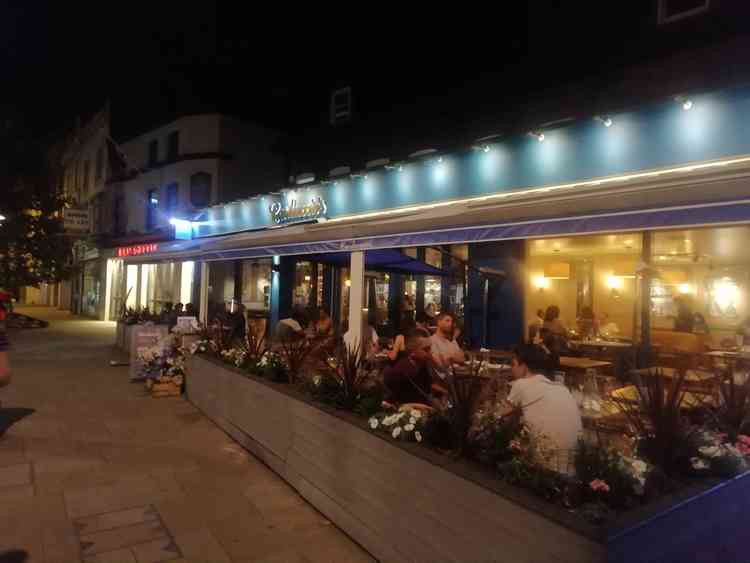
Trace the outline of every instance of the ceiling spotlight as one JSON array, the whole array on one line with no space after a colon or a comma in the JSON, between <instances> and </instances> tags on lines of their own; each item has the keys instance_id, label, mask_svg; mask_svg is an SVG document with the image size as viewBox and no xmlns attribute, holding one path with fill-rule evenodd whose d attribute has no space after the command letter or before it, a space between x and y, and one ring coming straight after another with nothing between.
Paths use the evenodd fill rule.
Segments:
<instances>
[{"instance_id":1,"label":"ceiling spotlight","mask_svg":"<svg viewBox=\"0 0 750 563\"><path fill-rule=\"evenodd\" d=\"M537 131L533 131L529 133L529 135L535 138L540 142L542 142L545 140L545 136L543 132Z\"/></svg>"},{"instance_id":2,"label":"ceiling spotlight","mask_svg":"<svg viewBox=\"0 0 750 563\"><path fill-rule=\"evenodd\" d=\"M490 151L490 147L489 145L485 145L483 148L483 152L487 153L488 152Z\"/></svg>"},{"instance_id":3,"label":"ceiling spotlight","mask_svg":"<svg viewBox=\"0 0 750 563\"><path fill-rule=\"evenodd\" d=\"M437 161L438 163L442 163L443 161L443 157L441 156L442 157L438 157Z\"/></svg>"},{"instance_id":4,"label":"ceiling spotlight","mask_svg":"<svg viewBox=\"0 0 750 563\"><path fill-rule=\"evenodd\" d=\"M676 101L681 104L682 108L686 111L690 110L693 106L693 101L689 98L685 96L680 95L675 97Z\"/></svg>"},{"instance_id":5,"label":"ceiling spotlight","mask_svg":"<svg viewBox=\"0 0 750 563\"><path fill-rule=\"evenodd\" d=\"M609 128L613 124L613 120L608 116L597 116L596 115L595 120L600 121L605 127Z\"/></svg>"}]
</instances>

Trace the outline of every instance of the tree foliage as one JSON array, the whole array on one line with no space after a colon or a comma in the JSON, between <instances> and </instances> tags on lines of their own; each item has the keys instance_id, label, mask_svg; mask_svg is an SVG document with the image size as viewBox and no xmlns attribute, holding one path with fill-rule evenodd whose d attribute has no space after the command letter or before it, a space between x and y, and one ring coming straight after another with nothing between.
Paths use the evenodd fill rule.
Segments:
<instances>
[{"instance_id":1,"label":"tree foliage","mask_svg":"<svg viewBox=\"0 0 750 563\"><path fill-rule=\"evenodd\" d=\"M20 119L0 115L0 151L4 156L0 160L0 212L6 219L0 223L0 287L15 292L22 286L59 281L71 276L72 240L63 233L62 210L65 204L64 198L57 188L59 176L45 143L34 138L27 132Z\"/></svg>"}]
</instances>

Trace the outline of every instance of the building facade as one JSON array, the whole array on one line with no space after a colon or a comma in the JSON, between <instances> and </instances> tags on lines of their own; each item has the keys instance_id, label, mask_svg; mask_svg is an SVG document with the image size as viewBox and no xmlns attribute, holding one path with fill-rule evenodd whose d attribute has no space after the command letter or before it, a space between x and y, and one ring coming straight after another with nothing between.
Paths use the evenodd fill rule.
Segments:
<instances>
[{"instance_id":1,"label":"building facade","mask_svg":"<svg viewBox=\"0 0 750 563\"><path fill-rule=\"evenodd\" d=\"M195 280L200 274L189 261L166 265L125 266L121 256L143 253L144 249L155 248L162 242L174 238L176 224L193 217L199 210L216 204L254 195L268 186L282 185L284 175L283 160L271 150L278 136L277 132L224 115L206 114L185 116L113 147L118 163L107 183L108 195L105 213L111 218L108 224L108 246L114 250L107 269L108 296L104 319L116 319L124 308L147 308L158 311L167 303L190 303L197 299Z\"/></svg>"}]
</instances>

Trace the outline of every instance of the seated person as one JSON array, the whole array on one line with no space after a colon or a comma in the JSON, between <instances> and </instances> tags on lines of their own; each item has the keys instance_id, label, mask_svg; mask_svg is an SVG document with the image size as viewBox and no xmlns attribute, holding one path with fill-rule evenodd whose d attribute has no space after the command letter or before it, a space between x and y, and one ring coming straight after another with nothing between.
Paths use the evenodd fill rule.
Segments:
<instances>
[{"instance_id":1,"label":"seated person","mask_svg":"<svg viewBox=\"0 0 750 563\"><path fill-rule=\"evenodd\" d=\"M541 309L537 309L535 317L529 325L528 328L528 342L537 342L540 338L540 332L542 327L544 323L544 311Z\"/></svg>"},{"instance_id":2,"label":"seated person","mask_svg":"<svg viewBox=\"0 0 750 563\"><path fill-rule=\"evenodd\" d=\"M389 360L394 363L406 357L407 357L406 344L410 336L415 335L416 327L416 323L410 319L405 319L401 324L400 333L396 335L392 346L387 352ZM421 336L425 336L422 333Z\"/></svg>"},{"instance_id":3,"label":"seated person","mask_svg":"<svg viewBox=\"0 0 750 563\"><path fill-rule=\"evenodd\" d=\"M560 312L559 307L552 305L547 308L544 316L544 320L542 328L547 331L567 338L568 330L559 318Z\"/></svg>"},{"instance_id":4,"label":"seated person","mask_svg":"<svg viewBox=\"0 0 750 563\"><path fill-rule=\"evenodd\" d=\"M432 331L430 329L430 319L425 312L420 312L416 314L415 319L414 333L425 337L429 337L432 335Z\"/></svg>"},{"instance_id":5,"label":"seated person","mask_svg":"<svg viewBox=\"0 0 750 563\"><path fill-rule=\"evenodd\" d=\"M694 324L695 320L693 314L687 301L684 297L680 297L673 299L677 307L677 314L674 323L674 331L681 332L692 333L694 330Z\"/></svg>"},{"instance_id":6,"label":"seated person","mask_svg":"<svg viewBox=\"0 0 750 563\"><path fill-rule=\"evenodd\" d=\"M395 403L416 403L431 404L430 392L431 380L429 369L431 345L429 339L418 336L408 338L406 345L406 356L399 360L393 365L386 367L383 374L383 380L385 388L389 392L388 399Z\"/></svg>"},{"instance_id":7,"label":"seated person","mask_svg":"<svg viewBox=\"0 0 750 563\"><path fill-rule=\"evenodd\" d=\"M185 305L184 312L184 316L192 316L197 318L198 317L198 313L197 309L193 303L188 303Z\"/></svg>"},{"instance_id":8,"label":"seated person","mask_svg":"<svg viewBox=\"0 0 750 563\"><path fill-rule=\"evenodd\" d=\"M607 337L617 337L620 331L618 326L615 322L611 321L607 313L603 313L600 323L600 327L599 331L602 336Z\"/></svg>"},{"instance_id":9,"label":"seated person","mask_svg":"<svg viewBox=\"0 0 750 563\"><path fill-rule=\"evenodd\" d=\"M303 310L299 308L295 308L290 317L280 320L277 324L274 331L274 339L278 341L286 341L297 338L304 338L305 334L305 327L307 324L307 320Z\"/></svg>"},{"instance_id":10,"label":"seated person","mask_svg":"<svg viewBox=\"0 0 750 563\"><path fill-rule=\"evenodd\" d=\"M227 313L227 322L230 328L229 337L230 341L239 340L244 340L246 333L246 328L245 309L243 304L237 304L234 308L234 310Z\"/></svg>"},{"instance_id":11,"label":"seated person","mask_svg":"<svg viewBox=\"0 0 750 563\"><path fill-rule=\"evenodd\" d=\"M455 325L453 317L450 313L444 312L437 316L437 329L434 335L430 337L433 368L435 375L442 380L451 374L453 365L465 362L465 355L454 338L454 333Z\"/></svg>"},{"instance_id":12,"label":"seated person","mask_svg":"<svg viewBox=\"0 0 750 563\"><path fill-rule=\"evenodd\" d=\"M354 334L351 330L347 330L343 336L344 345L352 350L359 346L360 350L364 352L364 357L369 358L376 354L379 350L379 337L376 331L368 322L367 318L363 316L361 331L361 342L355 342ZM364 345L364 351L362 349Z\"/></svg>"},{"instance_id":13,"label":"seated person","mask_svg":"<svg viewBox=\"0 0 750 563\"><path fill-rule=\"evenodd\" d=\"M580 336L584 338L589 338L598 336L599 332L599 324L592 308L588 306L584 306L581 310L579 317L577 319L577 326Z\"/></svg>"},{"instance_id":14,"label":"seated person","mask_svg":"<svg viewBox=\"0 0 750 563\"><path fill-rule=\"evenodd\" d=\"M577 403L569 391L563 384L553 382L539 373L544 367L547 360L540 347L526 344L519 347L514 354L511 366L511 375L514 380L507 400L515 407L521 407L524 421L531 431L537 436L542 436L547 448L554 449L556 453L552 460L550 468L562 472L572 471L572 456L582 431L582 423Z\"/></svg>"}]
</instances>

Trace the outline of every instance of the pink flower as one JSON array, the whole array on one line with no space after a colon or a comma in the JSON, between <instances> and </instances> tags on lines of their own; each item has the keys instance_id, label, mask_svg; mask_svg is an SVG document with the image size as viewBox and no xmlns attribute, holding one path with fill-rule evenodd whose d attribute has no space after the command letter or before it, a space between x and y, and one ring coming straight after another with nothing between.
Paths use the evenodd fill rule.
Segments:
<instances>
[{"instance_id":1,"label":"pink flower","mask_svg":"<svg viewBox=\"0 0 750 563\"><path fill-rule=\"evenodd\" d=\"M521 450L521 444L519 440L510 440L509 446L509 450L510 449L517 452Z\"/></svg>"},{"instance_id":2,"label":"pink flower","mask_svg":"<svg viewBox=\"0 0 750 563\"><path fill-rule=\"evenodd\" d=\"M750 446L750 436L749 436L741 434L738 437L738 442L741 443L745 444Z\"/></svg>"},{"instance_id":3,"label":"pink flower","mask_svg":"<svg viewBox=\"0 0 750 563\"><path fill-rule=\"evenodd\" d=\"M750 456L750 444L746 441L738 441L735 445L735 446L742 456Z\"/></svg>"},{"instance_id":4,"label":"pink flower","mask_svg":"<svg viewBox=\"0 0 750 563\"><path fill-rule=\"evenodd\" d=\"M590 488L596 492L600 492L609 493L610 489L609 485L604 481L600 479L593 479L589 484Z\"/></svg>"}]
</instances>

